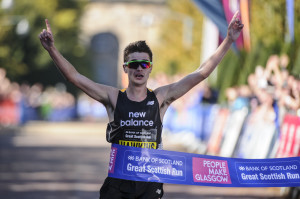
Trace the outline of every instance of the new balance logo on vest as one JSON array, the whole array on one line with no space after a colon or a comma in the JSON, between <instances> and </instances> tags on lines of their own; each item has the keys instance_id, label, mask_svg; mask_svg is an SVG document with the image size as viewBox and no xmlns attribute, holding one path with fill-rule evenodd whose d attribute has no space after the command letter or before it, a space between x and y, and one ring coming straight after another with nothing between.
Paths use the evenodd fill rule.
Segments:
<instances>
[{"instance_id":1,"label":"new balance logo on vest","mask_svg":"<svg viewBox=\"0 0 300 199\"><path fill-rule=\"evenodd\" d=\"M149 101L148 100L147 105L154 105L154 101Z\"/></svg>"}]
</instances>

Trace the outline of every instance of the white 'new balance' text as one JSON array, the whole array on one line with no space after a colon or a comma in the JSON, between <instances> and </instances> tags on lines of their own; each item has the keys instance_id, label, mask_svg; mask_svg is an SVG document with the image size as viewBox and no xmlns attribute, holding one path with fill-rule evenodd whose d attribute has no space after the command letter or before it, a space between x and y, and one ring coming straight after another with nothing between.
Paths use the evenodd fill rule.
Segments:
<instances>
[{"instance_id":1,"label":"white 'new balance' text","mask_svg":"<svg viewBox=\"0 0 300 199\"><path fill-rule=\"evenodd\" d=\"M145 119L138 120L134 119L130 119L128 120L120 120L120 125L123 126L153 126L154 124L153 120L143 120ZM130 115L127 115L131 118L145 118L146 114L146 112L129 112L128 114Z\"/></svg>"}]
</instances>

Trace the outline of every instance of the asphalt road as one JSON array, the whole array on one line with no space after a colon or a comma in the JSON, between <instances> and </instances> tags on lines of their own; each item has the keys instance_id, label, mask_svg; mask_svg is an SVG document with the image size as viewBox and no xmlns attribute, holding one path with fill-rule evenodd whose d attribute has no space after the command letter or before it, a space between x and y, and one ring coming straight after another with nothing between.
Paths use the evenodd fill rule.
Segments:
<instances>
[{"instance_id":1,"label":"asphalt road","mask_svg":"<svg viewBox=\"0 0 300 199\"><path fill-rule=\"evenodd\" d=\"M99 198L99 190L107 174L107 168L110 150L110 146L105 140L105 123L48 123L39 122L35 123L30 123L23 127L5 128L0 128L0 198L3 199L88 199L94 199ZM165 192L164 199L250 199L279 199L285 189L277 188L224 188L178 185L165 184L164 187ZM164 147L169 150L176 150L177 146L167 145Z\"/></svg>"}]
</instances>

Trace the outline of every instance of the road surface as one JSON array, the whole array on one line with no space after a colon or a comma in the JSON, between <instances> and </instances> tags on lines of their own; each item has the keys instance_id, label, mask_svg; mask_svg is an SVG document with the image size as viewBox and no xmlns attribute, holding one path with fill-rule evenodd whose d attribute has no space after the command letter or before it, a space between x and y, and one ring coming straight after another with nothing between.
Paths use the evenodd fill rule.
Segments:
<instances>
[{"instance_id":1,"label":"road surface","mask_svg":"<svg viewBox=\"0 0 300 199\"><path fill-rule=\"evenodd\" d=\"M107 168L110 150L110 146L105 140L106 123L85 123L81 122L59 123L32 122L22 127L4 128L0 128L0 198L7 199L92 199L99 198L99 190L107 174ZM225 188L177 185L165 184L164 187L165 192L164 199L267 199L282 199L281 195L288 190L281 188ZM172 150L178 150L177 146L169 145L165 141L165 149Z\"/></svg>"}]
</instances>

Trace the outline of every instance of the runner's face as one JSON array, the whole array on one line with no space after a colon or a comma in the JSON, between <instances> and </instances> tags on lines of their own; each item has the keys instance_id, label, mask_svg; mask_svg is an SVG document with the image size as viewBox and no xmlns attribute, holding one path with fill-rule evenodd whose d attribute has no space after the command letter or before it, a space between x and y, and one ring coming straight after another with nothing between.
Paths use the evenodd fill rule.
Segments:
<instances>
[{"instance_id":1,"label":"runner's face","mask_svg":"<svg viewBox=\"0 0 300 199\"><path fill-rule=\"evenodd\" d=\"M124 66L124 69L127 74L128 72L128 78L130 83L139 84L137 85L146 84L150 74L152 70L152 67L144 69L140 66L136 69L128 68L128 66ZM149 55L147 53L143 52L135 52L128 55L128 62L135 60L145 60L150 61Z\"/></svg>"}]
</instances>

